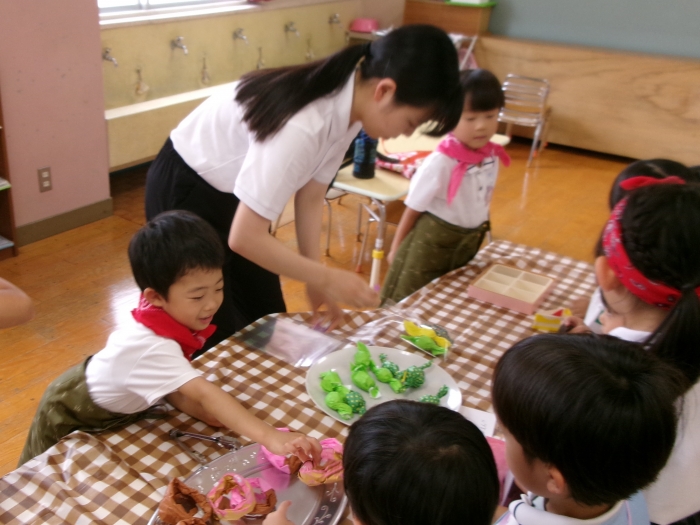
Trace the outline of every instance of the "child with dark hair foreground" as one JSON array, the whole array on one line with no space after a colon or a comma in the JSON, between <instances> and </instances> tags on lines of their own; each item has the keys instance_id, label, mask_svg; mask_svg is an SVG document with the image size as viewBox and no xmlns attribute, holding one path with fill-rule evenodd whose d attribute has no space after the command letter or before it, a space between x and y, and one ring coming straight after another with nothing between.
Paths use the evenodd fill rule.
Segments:
<instances>
[{"instance_id":1,"label":"child with dark hair foreground","mask_svg":"<svg viewBox=\"0 0 700 525\"><path fill-rule=\"evenodd\" d=\"M496 467L491 450L485 438L477 428L458 413L439 406L407 400L394 400L375 406L352 426L344 446L344 483L354 525L487 525L492 522L499 495L499 486ZM290 503L284 502L265 521L265 525L290 525L284 514Z\"/></svg>"},{"instance_id":2,"label":"child with dark hair foreground","mask_svg":"<svg viewBox=\"0 0 700 525\"><path fill-rule=\"evenodd\" d=\"M497 364L493 377L492 398L495 411L505 436L507 462L517 484L529 493L511 504L509 511L498 523L505 525L527 525L588 523L599 525L642 525L650 522L644 498L640 492L654 481L670 456L676 437L677 414L674 402L686 386L686 379L676 369L633 344L611 337L592 334L551 334L530 337L518 343L506 352Z\"/></svg>"},{"instance_id":3,"label":"child with dark hair foreground","mask_svg":"<svg viewBox=\"0 0 700 525\"><path fill-rule=\"evenodd\" d=\"M49 386L42 398L19 462L20 466L49 448L73 431L97 432L126 425L154 415L149 409L164 399L182 411L213 426L224 426L237 433L243 434L278 454L297 454L303 460L320 457L320 445L316 440L297 433L280 432L251 414L230 395L206 380L189 362L215 328L210 321L222 302L224 252L222 243L213 228L194 214L180 210L158 215L134 235L129 246L129 256L134 277L142 293L138 307L132 311L133 321L111 334L104 349L66 372Z\"/></svg>"},{"instance_id":4,"label":"child with dark hair foreground","mask_svg":"<svg viewBox=\"0 0 700 525\"><path fill-rule=\"evenodd\" d=\"M489 70L477 69L462 72L461 81L464 98L463 111L457 127L440 142L433 153L426 158L412 178L404 211L392 243L388 259L391 265L381 292L382 301L399 301L434 279L467 264L477 253L490 226L489 221L489 208L499 168L499 159L508 167L510 159L502 147L489 141L497 131L499 111L505 103L500 81Z\"/></svg>"}]
</instances>

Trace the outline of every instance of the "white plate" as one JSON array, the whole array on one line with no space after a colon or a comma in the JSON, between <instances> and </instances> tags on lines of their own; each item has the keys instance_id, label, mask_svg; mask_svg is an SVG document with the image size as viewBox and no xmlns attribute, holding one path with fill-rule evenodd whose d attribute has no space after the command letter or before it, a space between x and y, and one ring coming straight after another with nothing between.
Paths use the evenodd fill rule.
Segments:
<instances>
[{"instance_id":1,"label":"white plate","mask_svg":"<svg viewBox=\"0 0 700 525\"><path fill-rule=\"evenodd\" d=\"M342 482L312 487L306 485L296 477L283 473L270 464L260 452L260 444L253 444L223 455L197 470L183 481L184 483L206 495L220 478L230 472L238 473L245 477L255 477L265 479L276 492L278 503L290 499L293 503L288 512L287 518L297 525L336 525L342 517L346 504L346 499ZM262 524L263 519L245 518L244 520L232 522L221 519L220 524L236 524L257 525ZM163 525L156 512L147 525Z\"/></svg>"},{"instance_id":2,"label":"white plate","mask_svg":"<svg viewBox=\"0 0 700 525\"><path fill-rule=\"evenodd\" d=\"M395 394L387 384L379 382L371 373L382 395L377 399L372 399L368 393L361 390L352 384L350 373L350 364L353 360L357 348L352 346L331 353L318 360L308 369L306 377L306 388L309 395L320 409L333 418L348 425L352 424L360 416L354 415L352 419L346 421L339 417L338 413L327 407L325 403L326 392L320 386L320 373L332 370L337 372L344 384L362 395L365 400L368 409L374 406L390 400L399 399L406 399L417 400L424 395L429 394L436 395L441 387L445 384L449 389L448 394L442 398L440 404L453 410L458 411L462 404L462 396L457 384L447 372L438 366L439 359L433 359L430 367L425 370L425 382L419 389L408 389L404 394ZM402 370L414 365L424 365L428 360L414 353L398 349L373 346L368 346L372 358L376 364L380 365L379 355L383 353Z\"/></svg>"}]
</instances>

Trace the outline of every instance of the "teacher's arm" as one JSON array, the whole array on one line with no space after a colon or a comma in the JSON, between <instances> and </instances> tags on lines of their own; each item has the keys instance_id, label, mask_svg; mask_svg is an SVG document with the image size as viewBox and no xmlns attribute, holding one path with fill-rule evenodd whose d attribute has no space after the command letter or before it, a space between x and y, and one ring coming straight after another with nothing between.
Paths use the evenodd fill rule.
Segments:
<instances>
[{"instance_id":1,"label":"teacher's arm","mask_svg":"<svg viewBox=\"0 0 700 525\"><path fill-rule=\"evenodd\" d=\"M363 279L351 272L327 267L320 263L317 254L315 260L290 249L269 234L270 221L257 213L241 201L235 214L229 236L229 245L232 250L271 272L304 282L314 290L322 290L330 300L356 307L377 306L378 296ZM310 254L314 250L311 246L315 235L315 254L319 252L320 230L320 215L316 215L317 225L309 226L314 220L314 211L307 216L303 211L299 218L311 231L305 230L299 240L300 246L305 245ZM322 197L319 204L322 210Z\"/></svg>"}]
</instances>

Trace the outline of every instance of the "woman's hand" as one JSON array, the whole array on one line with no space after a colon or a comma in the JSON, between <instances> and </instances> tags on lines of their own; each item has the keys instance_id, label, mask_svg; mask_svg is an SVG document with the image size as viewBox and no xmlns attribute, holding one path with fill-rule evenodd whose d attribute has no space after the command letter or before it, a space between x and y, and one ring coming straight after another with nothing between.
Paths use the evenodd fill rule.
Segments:
<instances>
[{"instance_id":1,"label":"woman's hand","mask_svg":"<svg viewBox=\"0 0 700 525\"><path fill-rule=\"evenodd\" d=\"M307 285L306 291L312 308L313 316L311 321L315 328L322 327L324 332L335 329L341 322L343 315L343 311L335 302L330 299L323 293ZM323 305L327 306L325 310L320 309Z\"/></svg>"},{"instance_id":2,"label":"woman's hand","mask_svg":"<svg viewBox=\"0 0 700 525\"><path fill-rule=\"evenodd\" d=\"M326 268L326 274L322 288L325 296L334 301L354 307L377 307L379 304L379 295L369 287L368 283L354 272L332 268Z\"/></svg>"},{"instance_id":3,"label":"woman's hand","mask_svg":"<svg viewBox=\"0 0 700 525\"><path fill-rule=\"evenodd\" d=\"M285 432L272 428L261 444L263 445L274 454L285 456L291 454L296 455L303 463L310 460L315 464L320 463L322 448L318 440L297 432Z\"/></svg>"},{"instance_id":4,"label":"woman's hand","mask_svg":"<svg viewBox=\"0 0 700 525\"><path fill-rule=\"evenodd\" d=\"M278 506L277 510L267 515L263 522L263 525L294 525L294 523L287 519L286 513L288 509L291 504L291 501L282 501Z\"/></svg>"}]
</instances>

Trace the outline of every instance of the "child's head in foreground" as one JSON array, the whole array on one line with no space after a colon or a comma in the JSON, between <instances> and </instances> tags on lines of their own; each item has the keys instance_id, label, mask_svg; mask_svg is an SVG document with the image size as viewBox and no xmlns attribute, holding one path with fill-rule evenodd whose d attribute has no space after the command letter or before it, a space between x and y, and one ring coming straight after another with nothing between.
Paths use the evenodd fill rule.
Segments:
<instances>
[{"instance_id":1,"label":"child's head in foreground","mask_svg":"<svg viewBox=\"0 0 700 525\"><path fill-rule=\"evenodd\" d=\"M497 130L498 124L498 115L505 102L501 84L495 75L486 69L474 69L461 72L460 80L465 99L463 112L459 122L453 133L458 140L471 149L477 149L486 145Z\"/></svg>"},{"instance_id":2,"label":"child's head in foreground","mask_svg":"<svg viewBox=\"0 0 700 525\"><path fill-rule=\"evenodd\" d=\"M488 525L492 521L499 495L499 486L496 467L491 450L485 438L477 428L458 413L437 405L397 399L372 407L363 417L353 424L344 446L344 485L355 522L364 525Z\"/></svg>"},{"instance_id":3,"label":"child's head in foreground","mask_svg":"<svg viewBox=\"0 0 700 525\"><path fill-rule=\"evenodd\" d=\"M162 308L173 318L192 330L202 330L210 324L212 316L219 308L223 299L223 276L224 250L220 239L212 227L197 215L186 211L177 210L161 213L140 229L132 238L128 251L134 277L144 297L149 303Z\"/></svg>"},{"instance_id":4,"label":"child's head in foreground","mask_svg":"<svg viewBox=\"0 0 700 525\"><path fill-rule=\"evenodd\" d=\"M551 501L572 501L580 507L610 506L631 496L654 481L670 454L676 438L677 413L674 404L684 385L684 378L676 370L634 344L613 337L590 334L552 334L532 336L516 344L505 353L496 366L493 378L492 396L494 408L506 438L506 458L518 486Z\"/></svg>"},{"instance_id":5,"label":"child's head in foreground","mask_svg":"<svg viewBox=\"0 0 700 525\"><path fill-rule=\"evenodd\" d=\"M651 351L679 368L693 385L700 376L700 185L683 183L684 180L667 178L663 181L640 177L629 179L621 185L629 194L616 205L604 229L601 240L602 253L596 258L595 270L607 311L600 319L606 333L618 326L630 327L630 320L652 319L645 331L652 332L648 344Z\"/></svg>"}]
</instances>

